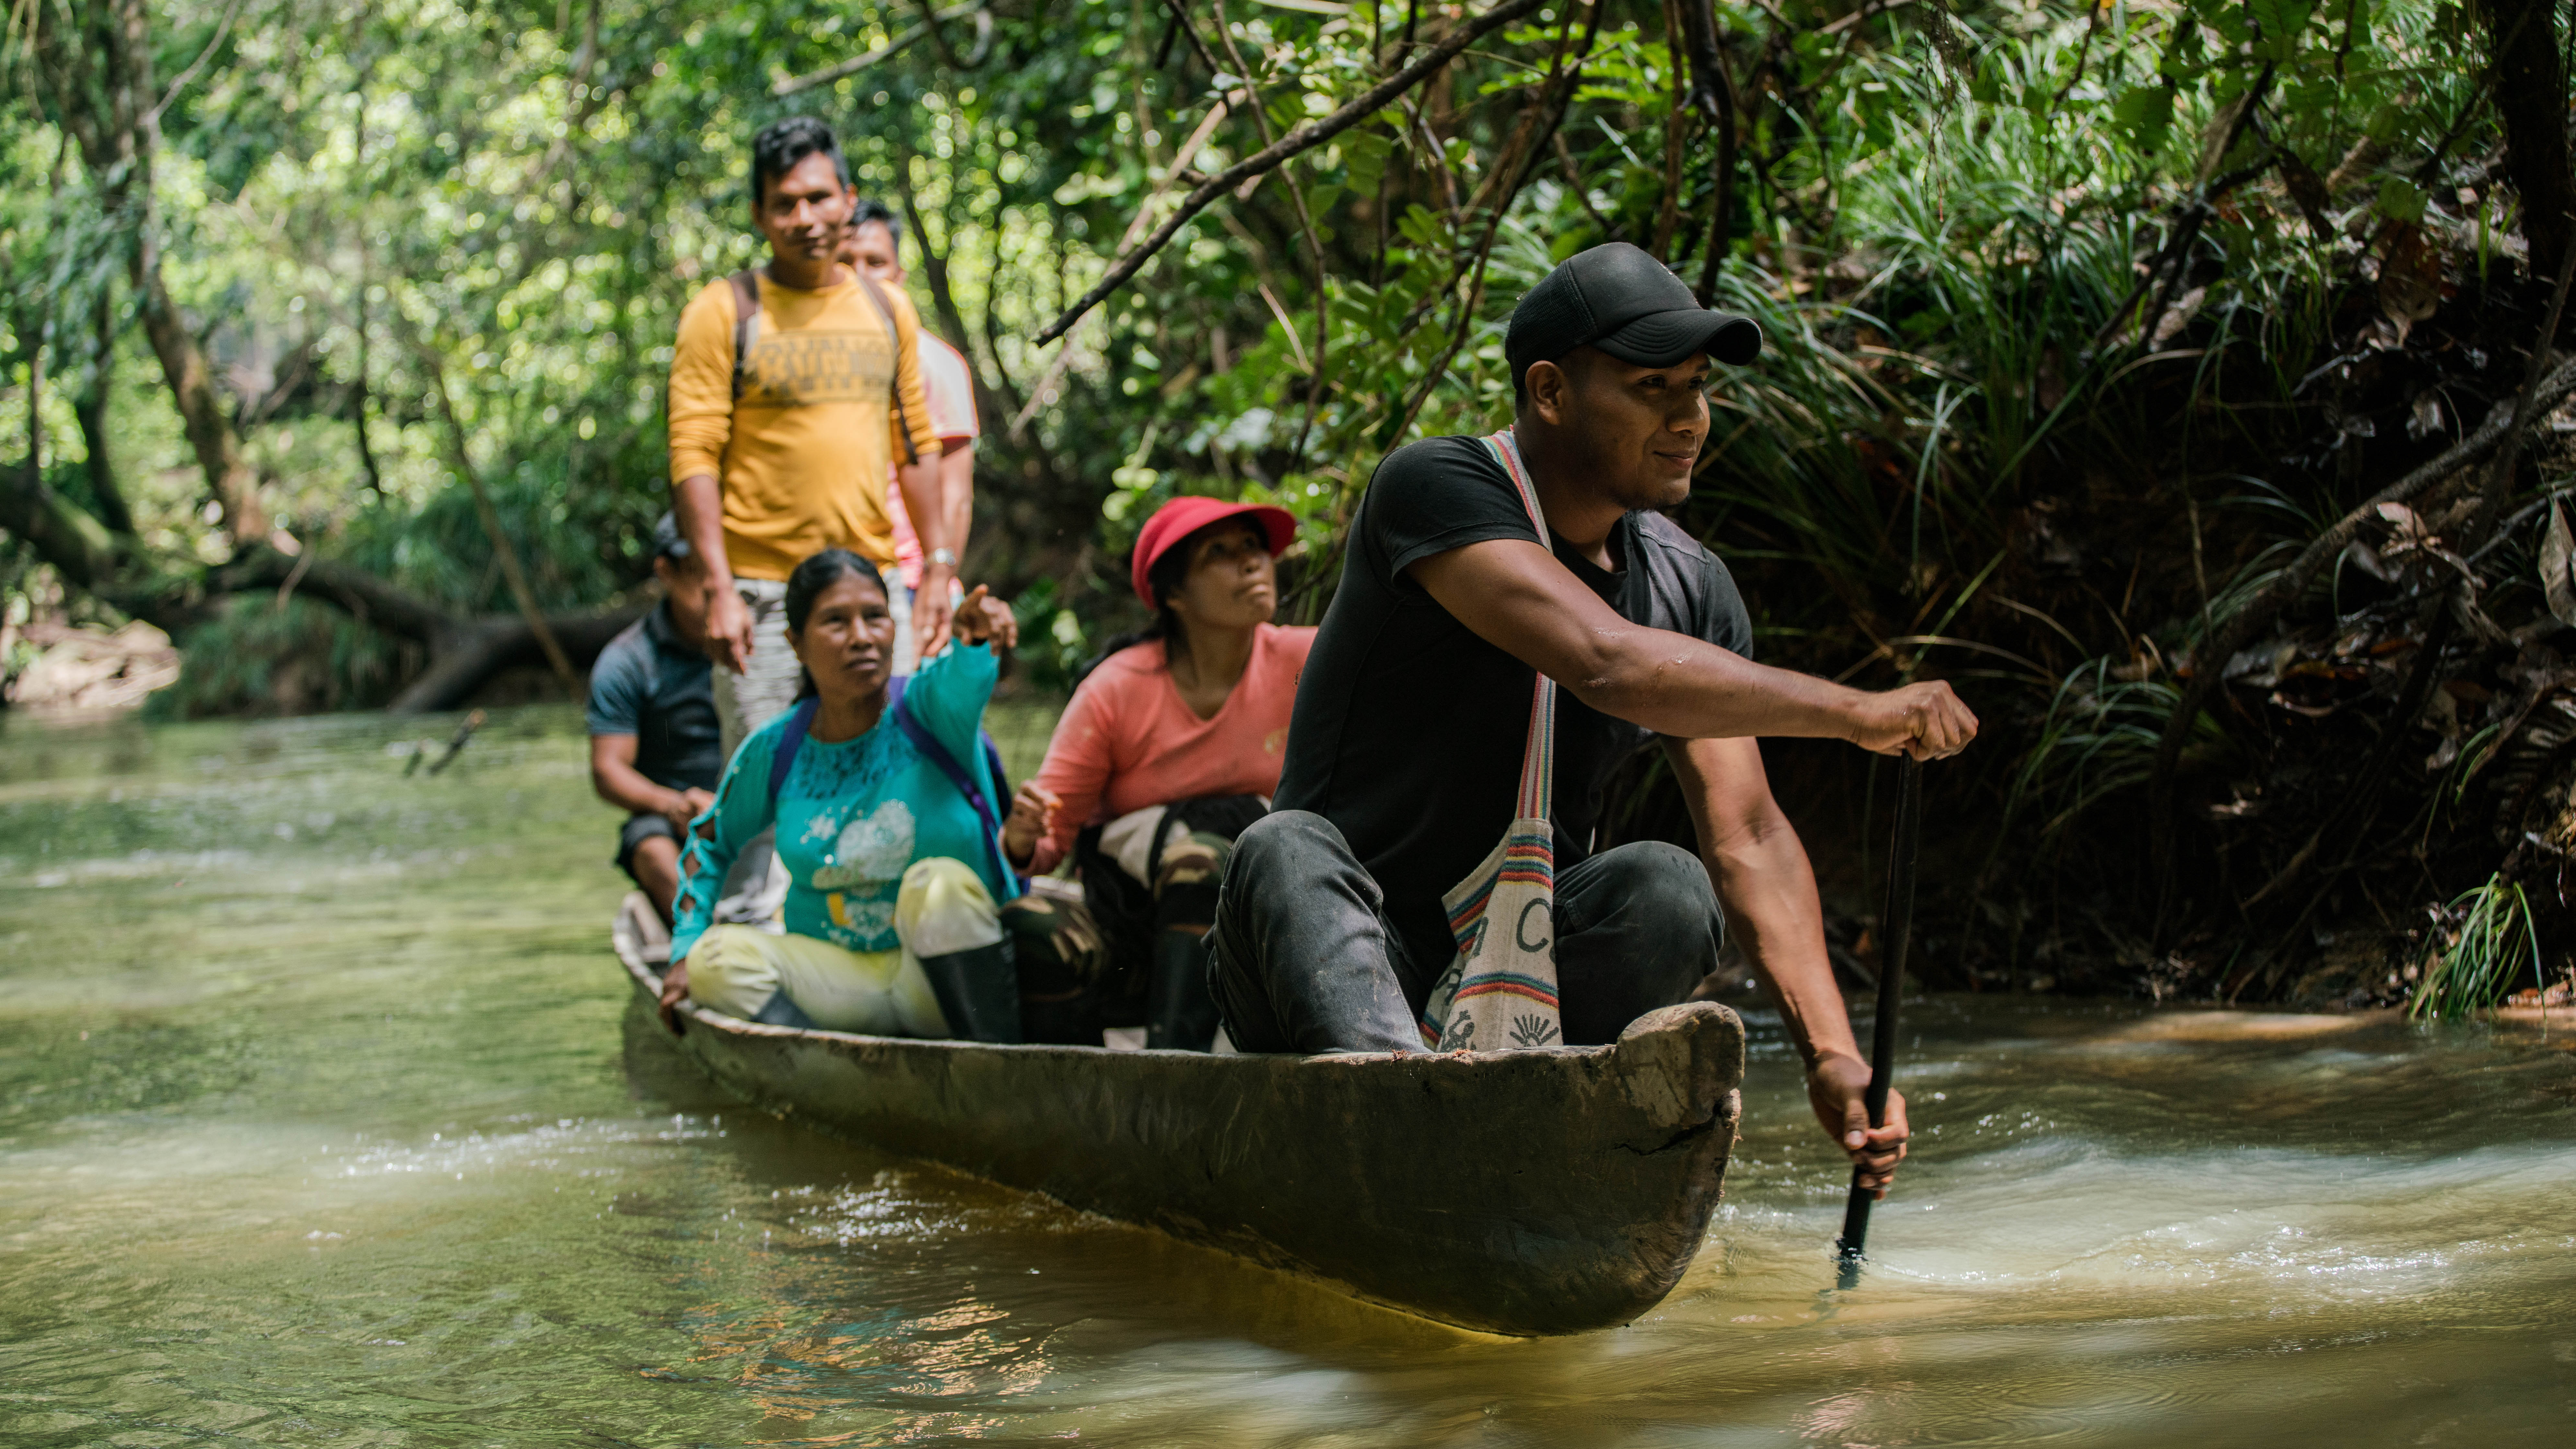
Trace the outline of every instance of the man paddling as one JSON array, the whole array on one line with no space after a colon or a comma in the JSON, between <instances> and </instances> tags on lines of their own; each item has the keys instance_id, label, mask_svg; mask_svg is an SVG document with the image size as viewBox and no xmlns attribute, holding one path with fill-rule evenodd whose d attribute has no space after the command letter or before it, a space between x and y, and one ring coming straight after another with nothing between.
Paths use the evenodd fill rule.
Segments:
<instances>
[{"instance_id":1,"label":"man paddling","mask_svg":"<svg viewBox=\"0 0 2576 1449\"><path fill-rule=\"evenodd\" d=\"M1246 1052L1420 1051L1427 998L1457 952L1441 897L1472 874L1512 819L1537 670L1558 683L1553 746L1554 920L1546 927L1567 1043L1609 1042L1638 1014L1685 999L1712 970L1730 917L1807 1064L1810 1101L1829 1133L1883 1190L1908 1136L1901 1097L1873 1130L1863 1100L1869 1077L1828 962L1814 877L1800 841L1770 794L1755 736L1839 737L1874 751L1938 759L1966 746L1977 721L1944 683L1871 694L1750 661L1750 621L1726 567L1656 510L1684 502L1707 430L1710 363L1748 364L1760 351L1759 330L1747 319L1706 310L1667 268L1636 247L1614 242L1569 258L1521 300L1506 336L1517 414L1508 438L1431 438L1391 453L1378 467L1352 530L1342 580L1302 676L1275 813L1244 832L1226 874L1209 944L1211 983L1232 1040ZM1591 853L1610 770L1657 736L1693 814L1700 858L1656 842ZM1540 538L1512 477L1515 455L1548 528Z\"/></svg>"}]
</instances>

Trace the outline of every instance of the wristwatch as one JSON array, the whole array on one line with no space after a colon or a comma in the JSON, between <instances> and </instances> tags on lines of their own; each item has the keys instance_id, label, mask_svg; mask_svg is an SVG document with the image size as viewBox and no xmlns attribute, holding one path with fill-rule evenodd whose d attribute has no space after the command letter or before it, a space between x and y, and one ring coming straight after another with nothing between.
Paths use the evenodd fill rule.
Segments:
<instances>
[{"instance_id":1,"label":"wristwatch","mask_svg":"<svg viewBox=\"0 0 2576 1449\"><path fill-rule=\"evenodd\" d=\"M954 551L945 547L939 547L928 552L927 561L934 564L954 570L958 564L958 558Z\"/></svg>"}]
</instances>

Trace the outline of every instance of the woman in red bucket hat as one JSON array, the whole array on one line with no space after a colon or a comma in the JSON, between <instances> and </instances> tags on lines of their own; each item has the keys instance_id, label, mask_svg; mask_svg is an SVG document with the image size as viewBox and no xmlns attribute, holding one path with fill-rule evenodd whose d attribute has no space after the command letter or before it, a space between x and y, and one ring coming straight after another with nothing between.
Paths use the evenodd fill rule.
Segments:
<instances>
[{"instance_id":1,"label":"woman in red bucket hat","mask_svg":"<svg viewBox=\"0 0 2576 1449\"><path fill-rule=\"evenodd\" d=\"M1015 866L1038 876L1031 893L1005 910L1019 959L1025 1040L1101 1045L1104 1027L1145 1027L1147 1047L1206 1050L1218 1028L1200 951L1233 837L1265 811L1279 779L1295 689L1316 630L1272 625L1278 597L1275 561L1294 539L1294 518L1281 508L1183 496L1162 505L1141 530L1132 558L1133 587L1156 616L1151 628L1115 641L1082 671L1040 770L1018 793L1002 841Z\"/></svg>"}]
</instances>

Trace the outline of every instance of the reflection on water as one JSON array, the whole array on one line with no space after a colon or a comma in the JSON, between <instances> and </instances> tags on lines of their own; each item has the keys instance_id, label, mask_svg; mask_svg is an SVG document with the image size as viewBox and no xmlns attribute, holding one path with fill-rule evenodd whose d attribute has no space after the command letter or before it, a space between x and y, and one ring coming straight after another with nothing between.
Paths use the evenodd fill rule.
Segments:
<instances>
[{"instance_id":1,"label":"reflection on water","mask_svg":"<svg viewBox=\"0 0 2576 1449\"><path fill-rule=\"evenodd\" d=\"M574 714L541 709L499 717L443 777L404 779L395 746L444 729L365 718L248 726L0 728L0 1441L12 1445L889 1443L951 1436L1153 1444L2565 1443L2576 1424L2576 1034L1948 999L1909 1008L1917 1154L1872 1227L1876 1257L1857 1291L1826 1292L1845 1171L1804 1118L1791 1058L1774 1033L1759 1041L1729 1205L1678 1292L1635 1327L1551 1342L1483 1340L1363 1308L1210 1253L816 1137L725 1103L642 1023L603 948L615 817L588 797ZM1010 742L1023 771L1043 725Z\"/></svg>"}]
</instances>

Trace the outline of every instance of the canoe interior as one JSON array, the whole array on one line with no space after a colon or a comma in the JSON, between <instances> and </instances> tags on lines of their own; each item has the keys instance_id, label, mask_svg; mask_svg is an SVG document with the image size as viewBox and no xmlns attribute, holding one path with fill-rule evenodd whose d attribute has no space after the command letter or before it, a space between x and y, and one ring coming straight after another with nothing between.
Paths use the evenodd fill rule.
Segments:
<instances>
[{"instance_id":1,"label":"canoe interior","mask_svg":"<svg viewBox=\"0 0 2576 1449\"><path fill-rule=\"evenodd\" d=\"M1235 1056L886 1038L750 1024L684 1004L680 1048L731 1094L835 1136L922 1159L1251 1259L1373 1302L1462 1327L1517 1336L1577 1332L1631 1321L1663 1299L1696 1253L1717 1200L1738 1123L1745 1043L1740 1019L1724 1006L1694 1002L1641 1017L1615 1046L1447 1055ZM648 1004L660 983L627 930L618 931L619 956Z\"/></svg>"}]
</instances>

